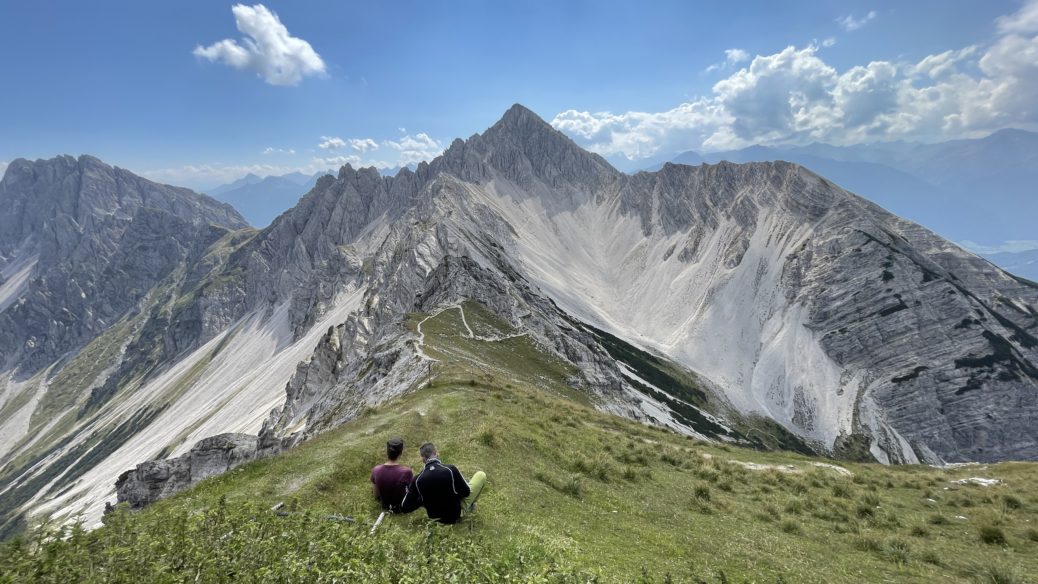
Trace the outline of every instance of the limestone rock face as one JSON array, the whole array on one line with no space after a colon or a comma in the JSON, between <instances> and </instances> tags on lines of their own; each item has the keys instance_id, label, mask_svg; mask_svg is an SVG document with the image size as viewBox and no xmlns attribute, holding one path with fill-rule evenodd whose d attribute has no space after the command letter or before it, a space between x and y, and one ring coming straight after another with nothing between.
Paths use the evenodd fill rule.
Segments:
<instances>
[{"instance_id":1,"label":"limestone rock face","mask_svg":"<svg viewBox=\"0 0 1038 584\"><path fill-rule=\"evenodd\" d=\"M116 483L118 503L126 502L131 508L139 508L180 491L209 477L221 474L258 457L258 439L256 435L226 433L204 439L193 446L188 453L176 458L152 461L139 464L136 468L120 475Z\"/></svg>"},{"instance_id":2,"label":"limestone rock face","mask_svg":"<svg viewBox=\"0 0 1038 584\"><path fill-rule=\"evenodd\" d=\"M0 365L17 366L22 373L33 373L69 351L83 345L120 319L156 285L181 264L195 258L228 231L248 226L231 207L185 189L156 184L88 156L64 157L32 162L22 159L11 162L0 184L0 267L7 278L14 267L32 266L21 288L0 314Z\"/></svg>"}]
</instances>

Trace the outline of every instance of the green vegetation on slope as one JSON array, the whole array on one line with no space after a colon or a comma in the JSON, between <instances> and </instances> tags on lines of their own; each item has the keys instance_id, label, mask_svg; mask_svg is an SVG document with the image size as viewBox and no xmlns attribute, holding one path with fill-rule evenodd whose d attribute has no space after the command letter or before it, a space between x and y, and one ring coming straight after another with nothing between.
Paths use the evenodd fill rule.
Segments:
<instances>
[{"instance_id":1,"label":"green vegetation on slope","mask_svg":"<svg viewBox=\"0 0 1038 584\"><path fill-rule=\"evenodd\" d=\"M7 581L337 581L410 582L423 577L460 582L535 581L605 581L810 582L1025 582L1038 573L1038 467L1024 462L944 468L849 463L838 468L798 453L757 451L701 442L601 413L567 397L566 369L535 350L524 336L495 342L466 338L456 309L428 318L416 315L410 326L422 323L426 353L439 359L430 386L384 406L278 456L246 465L134 515L118 512L105 528L37 546L20 539L0 550L0 582ZM380 461L385 440L397 434L406 440L405 463L418 466L417 444L435 440L444 458L468 474L484 469L491 479L476 513L455 527L429 527L422 513L388 518L372 537L367 533L378 512L368 481L370 468ZM952 480L989 476L1006 482L995 486L958 485ZM295 513L280 518L268 509L280 501ZM356 518L355 524L325 518L331 514ZM465 306L470 328L476 311Z\"/></svg>"}]
</instances>

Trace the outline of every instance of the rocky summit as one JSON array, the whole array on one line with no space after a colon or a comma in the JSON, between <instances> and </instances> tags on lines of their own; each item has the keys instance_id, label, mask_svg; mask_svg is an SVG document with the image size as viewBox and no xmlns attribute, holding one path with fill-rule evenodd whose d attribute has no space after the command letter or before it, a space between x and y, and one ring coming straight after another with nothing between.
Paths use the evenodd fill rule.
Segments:
<instances>
[{"instance_id":1,"label":"rocky summit","mask_svg":"<svg viewBox=\"0 0 1038 584\"><path fill-rule=\"evenodd\" d=\"M348 165L320 179L298 204L261 231L250 230L234 210L190 191L157 185L87 157L12 163L0 187L0 222L2 401L0 405L0 509L9 527L29 514L98 519L105 502L121 499L139 506L247 460L268 456L357 417L360 411L424 386L443 359L425 352L423 319L458 310L462 336L493 341L522 336L568 371L567 384L601 410L714 441L895 463L1038 459L1038 284L1016 278L917 225L899 218L800 166L784 162L687 166L666 163L659 171L625 175L576 144L518 104L486 132L455 142L437 159L389 177ZM484 311L508 325L507 334L470 325L470 311Z\"/></svg>"}]
</instances>

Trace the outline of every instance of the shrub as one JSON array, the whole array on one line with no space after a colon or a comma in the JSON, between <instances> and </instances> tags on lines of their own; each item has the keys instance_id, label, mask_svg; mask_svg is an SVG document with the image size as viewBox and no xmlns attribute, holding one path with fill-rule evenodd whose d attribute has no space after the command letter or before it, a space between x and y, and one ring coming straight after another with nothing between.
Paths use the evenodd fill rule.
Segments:
<instances>
[{"instance_id":1,"label":"shrub","mask_svg":"<svg viewBox=\"0 0 1038 584\"><path fill-rule=\"evenodd\" d=\"M709 487L705 485L699 484L694 487L693 492L694 497L699 500L704 501L711 501L711 495Z\"/></svg>"},{"instance_id":2,"label":"shrub","mask_svg":"<svg viewBox=\"0 0 1038 584\"><path fill-rule=\"evenodd\" d=\"M948 524L948 519L944 516L940 514L934 514L929 517L927 521L932 525L943 525Z\"/></svg>"},{"instance_id":3,"label":"shrub","mask_svg":"<svg viewBox=\"0 0 1038 584\"><path fill-rule=\"evenodd\" d=\"M660 456L661 461L676 467L681 467L683 461L678 457L674 455L669 452L663 452Z\"/></svg>"},{"instance_id":4,"label":"shrub","mask_svg":"<svg viewBox=\"0 0 1038 584\"><path fill-rule=\"evenodd\" d=\"M898 539L892 539L887 544L884 553L890 560L899 565L903 565L909 563L910 553L910 546L908 542Z\"/></svg>"},{"instance_id":5,"label":"shrub","mask_svg":"<svg viewBox=\"0 0 1038 584\"><path fill-rule=\"evenodd\" d=\"M841 483L836 483L832 488L832 493L834 497L843 498L851 498L851 490L849 486L845 484Z\"/></svg>"},{"instance_id":6,"label":"shrub","mask_svg":"<svg viewBox=\"0 0 1038 584\"><path fill-rule=\"evenodd\" d=\"M483 425L480 429L477 436L477 441L481 444L489 448L494 448L497 443L497 433L495 428L489 425Z\"/></svg>"},{"instance_id":7,"label":"shrub","mask_svg":"<svg viewBox=\"0 0 1038 584\"><path fill-rule=\"evenodd\" d=\"M564 480L558 488L562 492L579 499L583 494L583 490L579 475L571 475L568 479Z\"/></svg>"},{"instance_id":8,"label":"shrub","mask_svg":"<svg viewBox=\"0 0 1038 584\"><path fill-rule=\"evenodd\" d=\"M979 582L983 584L1025 584L1026 580L1017 575L1013 569L1007 566L991 564L989 565L976 567L973 571L974 578Z\"/></svg>"},{"instance_id":9,"label":"shrub","mask_svg":"<svg viewBox=\"0 0 1038 584\"><path fill-rule=\"evenodd\" d=\"M1031 528L1027 530L1025 535L1027 539L1033 542L1038 542L1038 529Z\"/></svg>"},{"instance_id":10,"label":"shrub","mask_svg":"<svg viewBox=\"0 0 1038 584\"><path fill-rule=\"evenodd\" d=\"M785 507L785 512L796 515L798 515L802 513L804 509L804 503L799 499L794 499L789 501Z\"/></svg>"},{"instance_id":11,"label":"shrub","mask_svg":"<svg viewBox=\"0 0 1038 584\"><path fill-rule=\"evenodd\" d=\"M940 558L939 554L938 554L932 550L925 550L919 554L919 558L922 562L936 566L940 566L944 564L943 563Z\"/></svg>"},{"instance_id":12,"label":"shrub","mask_svg":"<svg viewBox=\"0 0 1038 584\"><path fill-rule=\"evenodd\" d=\"M719 474L715 471L711 469L703 468L696 473L700 478L709 482L716 482L719 478Z\"/></svg>"},{"instance_id":13,"label":"shrub","mask_svg":"<svg viewBox=\"0 0 1038 584\"><path fill-rule=\"evenodd\" d=\"M925 527L917 525L912 527L910 534L915 537L919 537L923 538L928 536L929 534L928 530Z\"/></svg>"},{"instance_id":14,"label":"shrub","mask_svg":"<svg viewBox=\"0 0 1038 584\"><path fill-rule=\"evenodd\" d=\"M402 529L388 522L372 535L368 526L299 512L280 517L257 505L221 503L201 512L165 509L161 513L131 514L121 509L105 517L105 528L87 533L78 526L42 534L36 545L0 543L0 582L299 582L330 581L334 579L362 582L439 581L445 572L461 582L488 581L488 574L506 582L549 581L584 582L594 578L562 563L543 547L527 546L520 551L521 561L513 554L503 554L475 540L453 537L443 529L427 526L416 529ZM399 562L392 559L420 557L432 549L443 555L434 562Z\"/></svg>"},{"instance_id":15,"label":"shrub","mask_svg":"<svg viewBox=\"0 0 1038 584\"><path fill-rule=\"evenodd\" d=\"M875 552L877 553L881 551L882 547L876 539L866 536L858 536L854 542L854 547L859 550L865 552Z\"/></svg>"},{"instance_id":16,"label":"shrub","mask_svg":"<svg viewBox=\"0 0 1038 584\"><path fill-rule=\"evenodd\" d=\"M1005 535L1002 529L996 526L990 525L983 525L978 530L979 538L983 543L993 545L1004 545L1007 543Z\"/></svg>"},{"instance_id":17,"label":"shrub","mask_svg":"<svg viewBox=\"0 0 1038 584\"><path fill-rule=\"evenodd\" d=\"M855 511L857 517L862 518L870 518L874 516L876 510L871 506L863 503L856 506Z\"/></svg>"},{"instance_id":18,"label":"shrub","mask_svg":"<svg viewBox=\"0 0 1038 584\"><path fill-rule=\"evenodd\" d=\"M609 482L610 477L616 475L616 470L607 460L597 459L590 460L582 458L578 458L570 465L573 471L584 475L590 478L598 480L602 482Z\"/></svg>"},{"instance_id":19,"label":"shrub","mask_svg":"<svg viewBox=\"0 0 1038 584\"><path fill-rule=\"evenodd\" d=\"M791 534L797 534L801 533L801 528L799 524L791 520L787 520L781 524L780 528L784 533Z\"/></svg>"},{"instance_id":20,"label":"shrub","mask_svg":"<svg viewBox=\"0 0 1038 584\"><path fill-rule=\"evenodd\" d=\"M1012 510L1016 510L1022 508L1023 504L1020 499L1012 495L1007 494L1003 496L1003 504L1006 509Z\"/></svg>"}]
</instances>

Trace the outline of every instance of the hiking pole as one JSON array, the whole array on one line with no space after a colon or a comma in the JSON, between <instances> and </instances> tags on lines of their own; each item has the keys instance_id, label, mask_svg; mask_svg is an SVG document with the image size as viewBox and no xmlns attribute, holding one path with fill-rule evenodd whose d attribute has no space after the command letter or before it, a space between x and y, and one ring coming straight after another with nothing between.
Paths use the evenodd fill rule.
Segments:
<instances>
[{"instance_id":1,"label":"hiking pole","mask_svg":"<svg viewBox=\"0 0 1038 584\"><path fill-rule=\"evenodd\" d=\"M381 512L373 526L369 534L373 534L382 522L386 514L386 511Z\"/></svg>"}]
</instances>

